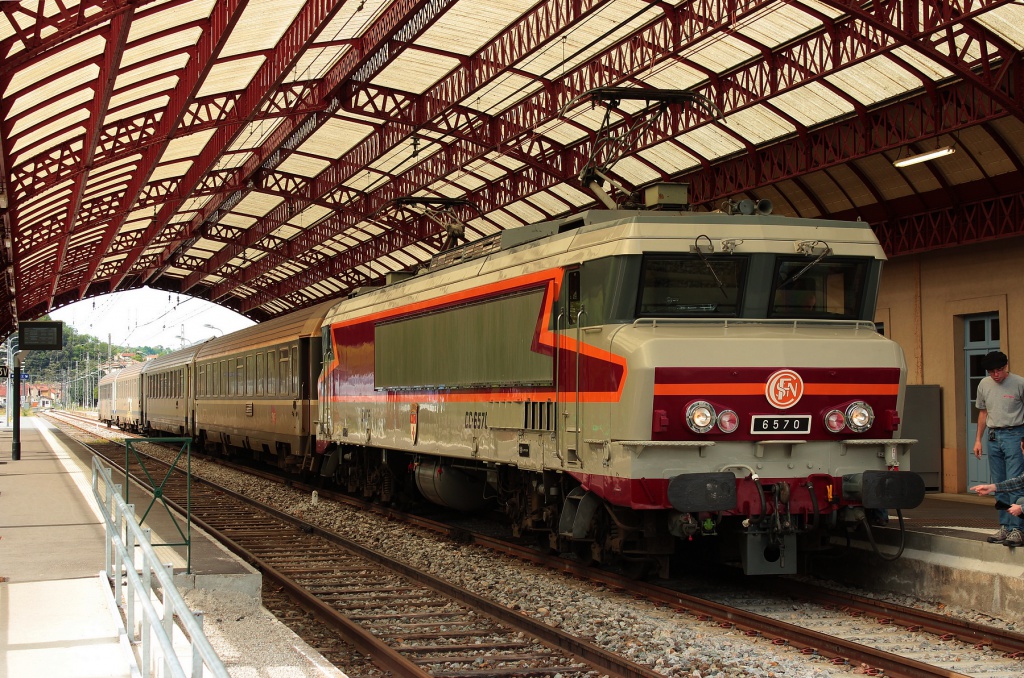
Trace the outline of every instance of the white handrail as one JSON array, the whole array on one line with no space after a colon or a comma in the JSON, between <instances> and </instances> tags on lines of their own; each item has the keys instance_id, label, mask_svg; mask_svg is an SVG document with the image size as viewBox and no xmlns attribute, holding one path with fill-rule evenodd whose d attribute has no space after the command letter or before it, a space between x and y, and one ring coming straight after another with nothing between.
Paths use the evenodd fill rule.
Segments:
<instances>
[{"instance_id":1,"label":"white handrail","mask_svg":"<svg viewBox=\"0 0 1024 678\"><path fill-rule=\"evenodd\" d=\"M112 482L110 468L102 465L95 456L92 462L92 492L104 518L106 541L105 574L115 582L115 601L119 607L124 606L128 629L133 644L141 641L142 671L144 678L150 674L150 637L155 635L161 653L166 674L175 678L188 678L174 650L171 637L173 617L177 616L187 635L192 656L192 678L202 678L204 664L215 678L230 678L227 670L203 632L201 623L187 605L173 583L169 566L161 564L150 542L148 529L143 529L135 519L134 505L125 503L121 496L121 486ZM163 617L155 608L151 599L151 574L155 574L163 593ZM144 618L140 637L136 638L133 617L136 597L141 606ZM142 551L143 574L141 578L134 565L136 548ZM127 576L128 589L123 604L120 593L123 572ZM101 494L99 484L101 478L105 486L105 492ZM123 524L128 545L121 535ZM111 557L111 546L114 550L113 564Z\"/></svg>"}]
</instances>

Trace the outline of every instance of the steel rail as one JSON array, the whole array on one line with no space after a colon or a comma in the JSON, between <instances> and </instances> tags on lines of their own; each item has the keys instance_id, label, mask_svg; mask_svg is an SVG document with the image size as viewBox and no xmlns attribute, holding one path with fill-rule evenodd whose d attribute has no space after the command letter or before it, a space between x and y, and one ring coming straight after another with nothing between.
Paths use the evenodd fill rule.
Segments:
<instances>
[{"instance_id":1,"label":"steel rail","mask_svg":"<svg viewBox=\"0 0 1024 678\"><path fill-rule=\"evenodd\" d=\"M519 631L534 637L543 644L561 649L616 678L661 678L661 674L604 649L438 578L328 531L206 480L194 478L193 483L207 486L227 497L253 507L304 532L324 539L479 611ZM389 647L368 631L322 601L273 566L197 515L197 510L193 507L192 520L233 552L255 566L283 586L321 620L336 627L357 649L374 659L382 669L392 671L397 675L425 675L425 671L401 654ZM93 453L115 463L93 447L79 442ZM169 497L166 503L183 513L181 507Z\"/></svg>"}]
</instances>

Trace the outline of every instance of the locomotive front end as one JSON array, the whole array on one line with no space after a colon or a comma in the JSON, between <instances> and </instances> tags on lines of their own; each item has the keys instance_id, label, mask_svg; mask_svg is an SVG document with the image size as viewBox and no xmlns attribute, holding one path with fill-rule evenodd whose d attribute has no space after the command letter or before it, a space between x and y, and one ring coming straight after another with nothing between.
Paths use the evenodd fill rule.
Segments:
<instances>
[{"instance_id":1,"label":"locomotive front end","mask_svg":"<svg viewBox=\"0 0 1024 678\"><path fill-rule=\"evenodd\" d=\"M866 323L792 321L778 323L733 321L726 323L683 324L678 327L635 326L638 363L650 361L652 403L651 430L646 440L622 441L623 456L634 478L650 478L658 469L663 473L665 500L670 506L668 530L678 538L718 535L737 547L746 572L753 574L796 572L798 540L805 546L817 545L829 529L883 514L884 510L916 507L923 495L923 482L906 468L911 441L898 437L904 368L900 350ZM683 348L688 356L733 356L732 365L670 367L670 356Z\"/></svg>"},{"instance_id":2,"label":"locomotive front end","mask_svg":"<svg viewBox=\"0 0 1024 678\"><path fill-rule=\"evenodd\" d=\"M671 252L653 237L642 238L643 253L631 256L635 276L621 275L620 280L636 280L636 302L630 322L591 330L590 343L624 359L626 375L620 398L610 404L589 404L581 415L582 447L604 440L603 459L585 459L579 472L583 498L567 500L562 535L592 535L593 530L578 524L585 496L592 493L605 501L618 529L607 531L621 544L631 543L621 535L634 533L633 552L654 555L669 550L658 529L697 547L702 559L712 550L727 560L740 560L747 574L796 573L799 551L826 548L832 531L887 518L887 510L911 508L923 501L924 481L909 470L909 450L914 441L899 436L907 369L900 347L879 333L872 320L883 254L867 225L800 221L769 217L732 218L704 215L687 246ZM655 529L630 518L644 512L657 512L666 520ZM651 237L661 232L654 221L637 232ZM587 296L584 271L583 307Z\"/></svg>"}]
</instances>

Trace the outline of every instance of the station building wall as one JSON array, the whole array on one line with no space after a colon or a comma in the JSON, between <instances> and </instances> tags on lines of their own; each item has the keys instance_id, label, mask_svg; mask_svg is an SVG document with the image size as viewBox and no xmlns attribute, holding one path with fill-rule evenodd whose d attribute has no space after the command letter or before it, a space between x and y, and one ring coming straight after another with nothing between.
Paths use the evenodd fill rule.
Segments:
<instances>
[{"instance_id":1,"label":"station building wall","mask_svg":"<svg viewBox=\"0 0 1024 678\"><path fill-rule=\"evenodd\" d=\"M942 389L942 415L941 492L964 493L967 486L967 457L974 444L973 436L968 440L968 428L965 345L965 318L976 314L997 313L999 320L999 348L1008 355L1010 371L1024 376L1024 239L1012 238L896 257L885 263L880 287L876 322L884 323L884 333L903 347L908 367L908 384L938 384Z\"/></svg>"}]
</instances>

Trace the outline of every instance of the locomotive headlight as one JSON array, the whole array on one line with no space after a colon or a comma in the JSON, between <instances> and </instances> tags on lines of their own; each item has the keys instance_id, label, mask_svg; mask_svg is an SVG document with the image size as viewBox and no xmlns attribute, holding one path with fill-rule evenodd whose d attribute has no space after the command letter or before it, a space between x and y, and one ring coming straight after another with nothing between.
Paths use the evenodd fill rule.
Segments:
<instances>
[{"instance_id":1,"label":"locomotive headlight","mask_svg":"<svg viewBox=\"0 0 1024 678\"><path fill-rule=\"evenodd\" d=\"M686 420L688 425L691 430L697 433L705 433L714 426L716 419L716 414L712 405L704 401L697 401L689 405L686 412Z\"/></svg>"},{"instance_id":2,"label":"locomotive headlight","mask_svg":"<svg viewBox=\"0 0 1024 678\"><path fill-rule=\"evenodd\" d=\"M739 422L738 415L732 410L725 410L718 415L718 428L725 433L732 433L737 429Z\"/></svg>"},{"instance_id":3,"label":"locomotive headlight","mask_svg":"<svg viewBox=\"0 0 1024 678\"><path fill-rule=\"evenodd\" d=\"M833 433L838 433L842 431L846 424L846 418L842 411L836 410L830 410L825 417L825 425L828 430Z\"/></svg>"},{"instance_id":4,"label":"locomotive headlight","mask_svg":"<svg viewBox=\"0 0 1024 678\"><path fill-rule=\"evenodd\" d=\"M853 431L859 433L867 431L872 426L874 419L874 414L872 408L866 403L861 401L857 401L850 404L847 408L845 413L848 427Z\"/></svg>"}]
</instances>

